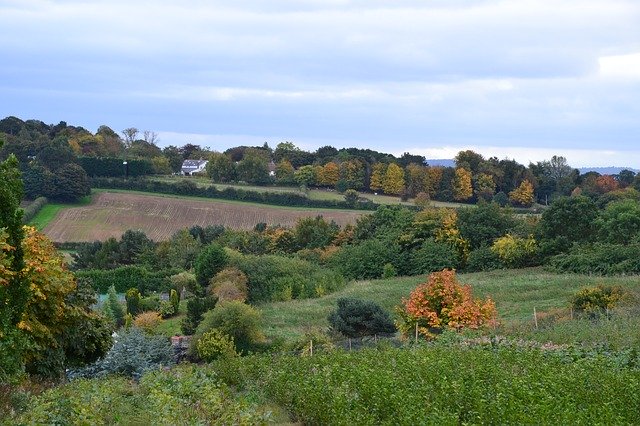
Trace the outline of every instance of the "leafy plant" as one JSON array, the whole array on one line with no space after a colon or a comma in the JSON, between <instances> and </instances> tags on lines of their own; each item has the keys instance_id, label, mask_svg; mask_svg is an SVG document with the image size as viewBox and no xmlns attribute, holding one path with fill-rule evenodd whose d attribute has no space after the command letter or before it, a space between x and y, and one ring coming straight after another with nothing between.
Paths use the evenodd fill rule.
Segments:
<instances>
[{"instance_id":1,"label":"leafy plant","mask_svg":"<svg viewBox=\"0 0 640 426\"><path fill-rule=\"evenodd\" d=\"M135 317L132 324L145 332L149 334L154 334L155 330L162 321L162 318L160 313L153 311L147 311L141 313Z\"/></svg>"},{"instance_id":2,"label":"leafy plant","mask_svg":"<svg viewBox=\"0 0 640 426\"><path fill-rule=\"evenodd\" d=\"M237 356L233 337L231 337L216 329L212 329L204 333L201 338L197 341L196 346L198 357L206 362L210 362L219 358L228 358Z\"/></svg>"},{"instance_id":3,"label":"leafy plant","mask_svg":"<svg viewBox=\"0 0 640 426\"><path fill-rule=\"evenodd\" d=\"M374 302L353 298L340 298L337 302L337 309L328 316L328 321L333 329L348 337L359 337L381 333L394 333L396 329L389 315L384 309Z\"/></svg>"},{"instance_id":4,"label":"leafy plant","mask_svg":"<svg viewBox=\"0 0 640 426\"><path fill-rule=\"evenodd\" d=\"M187 301L187 310L186 315L181 324L181 330L184 335L193 335L202 320L204 313L212 309L216 306L217 300L214 296L207 296L205 297L195 297Z\"/></svg>"},{"instance_id":5,"label":"leafy plant","mask_svg":"<svg viewBox=\"0 0 640 426\"><path fill-rule=\"evenodd\" d=\"M261 316L260 311L255 308L238 301L231 301L227 302L222 302L213 309L204 314L203 321L199 324L193 339L197 348L197 343L205 333L211 330L216 329L225 334L232 337L237 351L241 353L256 349L263 342L264 337L261 331Z\"/></svg>"},{"instance_id":6,"label":"leafy plant","mask_svg":"<svg viewBox=\"0 0 640 426\"><path fill-rule=\"evenodd\" d=\"M204 288L208 286L211 279L212 278L225 267L228 262L228 257L223 247L214 243L205 247L198 256L195 263L195 274L197 282Z\"/></svg>"},{"instance_id":7,"label":"leafy plant","mask_svg":"<svg viewBox=\"0 0 640 426\"><path fill-rule=\"evenodd\" d=\"M627 296L627 294L622 287L618 286L604 285L596 285L598 286L582 288L574 294L571 300L572 308L579 312L583 312L591 316L596 316L614 308L617 304Z\"/></svg>"}]
</instances>

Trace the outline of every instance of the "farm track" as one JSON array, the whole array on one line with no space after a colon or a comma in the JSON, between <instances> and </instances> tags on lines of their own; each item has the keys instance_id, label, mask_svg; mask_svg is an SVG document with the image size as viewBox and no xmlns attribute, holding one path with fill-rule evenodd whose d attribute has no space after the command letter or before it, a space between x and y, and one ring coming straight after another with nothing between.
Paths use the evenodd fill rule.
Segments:
<instances>
[{"instance_id":1,"label":"farm track","mask_svg":"<svg viewBox=\"0 0 640 426\"><path fill-rule=\"evenodd\" d=\"M274 206L257 206L252 204L226 203L221 201L185 199L162 196L122 193L100 192L95 195L90 205L65 209L44 228L44 233L55 242L105 240L111 237L120 237L127 229L141 229L153 240L160 241L169 239L177 230L194 226L222 225L234 229L252 229L257 223L262 222L273 225L293 226L299 218L321 215L328 221L333 220L341 226L355 222L364 212L350 211L307 209L285 209Z\"/></svg>"}]
</instances>

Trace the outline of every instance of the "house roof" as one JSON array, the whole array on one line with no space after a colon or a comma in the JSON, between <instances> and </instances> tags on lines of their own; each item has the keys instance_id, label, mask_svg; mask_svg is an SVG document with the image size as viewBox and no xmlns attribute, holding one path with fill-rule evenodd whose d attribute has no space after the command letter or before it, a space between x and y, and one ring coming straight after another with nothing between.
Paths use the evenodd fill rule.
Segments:
<instances>
[{"instance_id":1,"label":"house roof","mask_svg":"<svg viewBox=\"0 0 640 426\"><path fill-rule=\"evenodd\" d=\"M182 167L183 170L188 170L197 169L202 167L205 166L208 161L206 160L184 160Z\"/></svg>"}]
</instances>

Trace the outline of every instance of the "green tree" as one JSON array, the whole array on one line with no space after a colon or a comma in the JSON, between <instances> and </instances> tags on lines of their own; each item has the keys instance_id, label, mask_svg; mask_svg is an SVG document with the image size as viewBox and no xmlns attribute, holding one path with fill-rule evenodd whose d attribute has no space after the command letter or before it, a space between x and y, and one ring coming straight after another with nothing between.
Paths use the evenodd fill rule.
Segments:
<instances>
[{"instance_id":1,"label":"green tree","mask_svg":"<svg viewBox=\"0 0 640 426\"><path fill-rule=\"evenodd\" d=\"M413 197L420 193L428 193L429 189L429 175L428 170L425 166L413 163L411 163L406 167L407 183L408 196Z\"/></svg>"},{"instance_id":2,"label":"green tree","mask_svg":"<svg viewBox=\"0 0 640 426\"><path fill-rule=\"evenodd\" d=\"M479 202L476 208L458 209L458 221L461 237L469 242L471 249L476 249L483 246L490 246L495 239L504 235L515 226L515 221L510 211L503 209L496 203Z\"/></svg>"},{"instance_id":3,"label":"green tree","mask_svg":"<svg viewBox=\"0 0 640 426\"><path fill-rule=\"evenodd\" d=\"M480 199L487 201L491 200L495 192L496 186L492 176L486 173L482 173L476 176L474 194Z\"/></svg>"},{"instance_id":4,"label":"green tree","mask_svg":"<svg viewBox=\"0 0 640 426\"><path fill-rule=\"evenodd\" d=\"M295 181L300 185L309 186L315 184L316 180L315 172L313 167L309 165L301 167L295 171L294 176Z\"/></svg>"},{"instance_id":5,"label":"green tree","mask_svg":"<svg viewBox=\"0 0 640 426\"><path fill-rule=\"evenodd\" d=\"M348 337L360 337L382 333L394 333L396 329L388 313L380 306L374 302L353 298L341 298L337 300L337 309L328 316L329 323L333 329Z\"/></svg>"},{"instance_id":6,"label":"green tree","mask_svg":"<svg viewBox=\"0 0 640 426\"><path fill-rule=\"evenodd\" d=\"M290 184L294 182L294 169L289 160L283 159L276 165L276 169L275 173L276 181L281 184Z\"/></svg>"},{"instance_id":7,"label":"green tree","mask_svg":"<svg viewBox=\"0 0 640 426\"><path fill-rule=\"evenodd\" d=\"M543 212L540 224L540 229L542 234L545 239L552 239L561 238L569 242L583 242L592 240L596 234L595 221L598 215L598 210L596 205L590 198L583 196L576 196L574 197L562 197L555 200L548 209Z\"/></svg>"},{"instance_id":8,"label":"green tree","mask_svg":"<svg viewBox=\"0 0 640 426\"><path fill-rule=\"evenodd\" d=\"M59 168L55 173L54 180L56 191L51 197L59 200L72 202L77 200L82 197L90 194L90 189L89 179L84 169L77 164L69 163Z\"/></svg>"},{"instance_id":9,"label":"green tree","mask_svg":"<svg viewBox=\"0 0 640 426\"><path fill-rule=\"evenodd\" d=\"M209 285L209 281L219 272L225 267L228 262L229 258L224 248L218 244L213 243L205 247L198 256L195 263L195 274L197 282L204 288Z\"/></svg>"},{"instance_id":10,"label":"green tree","mask_svg":"<svg viewBox=\"0 0 640 426\"><path fill-rule=\"evenodd\" d=\"M609 243L626 245L637 239L640 234L640 203L636 200L629 199L621 201L614 202L608 205L605 210L601 212L596 222L596 226L599 234L599 241L603 241Z\"/></svg>"},{"instance_id":11,"label":"green tree","mask_svg":"<svg viewBox=\"0 0 640 426\"><path fill-rule=\"evenodd\" d=\"M119 300L114 286L113 285L109 288L108 293L107 306L114 320L116 327L120 327L124 325L125 312Z\"/></svg>"},{"instance_id":12,"label":"green tree","mask_svg":"<svg viewBox=\"0 0 640 426\"><path fill-rule=\"evenodd\" d=\"M243 158L237 165L237 176L239 180L254 184L264 184L269 182L269 173L268 166L269 160L268 153L262 150L250 148L245 151Z\"/></svg>"},{"instance_id":13,"label":"green tree","mask_svg":"<svg viewBox=\"0 0 640 426\"><path fill-rule=\"evenodd\" d=\"M209 162L207 163L206 170L208 176L215 182L230 182L235 180L235 168L233 163L228 155L220 153L212 153L209 157Z\"/></svg>"}]
</instances>

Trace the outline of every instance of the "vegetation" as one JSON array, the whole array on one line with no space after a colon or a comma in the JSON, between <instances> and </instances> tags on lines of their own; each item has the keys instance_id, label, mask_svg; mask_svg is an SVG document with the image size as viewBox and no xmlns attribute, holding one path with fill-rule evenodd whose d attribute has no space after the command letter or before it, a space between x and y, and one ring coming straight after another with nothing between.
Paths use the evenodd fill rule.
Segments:
<instances>
[{"instance_id":1,"label":"vegetation","mask_svg":"<svg viewBox=\"0 0 640 426\"><path fill-rule=\"evenodd\" d=\"M359 337L381 333L394 333L396 329L388 313L374 302L351 298L342 298L337 300L337 309L329 315L328 321L332 329L348 337Z\"/></svg>"}]
</instances>

